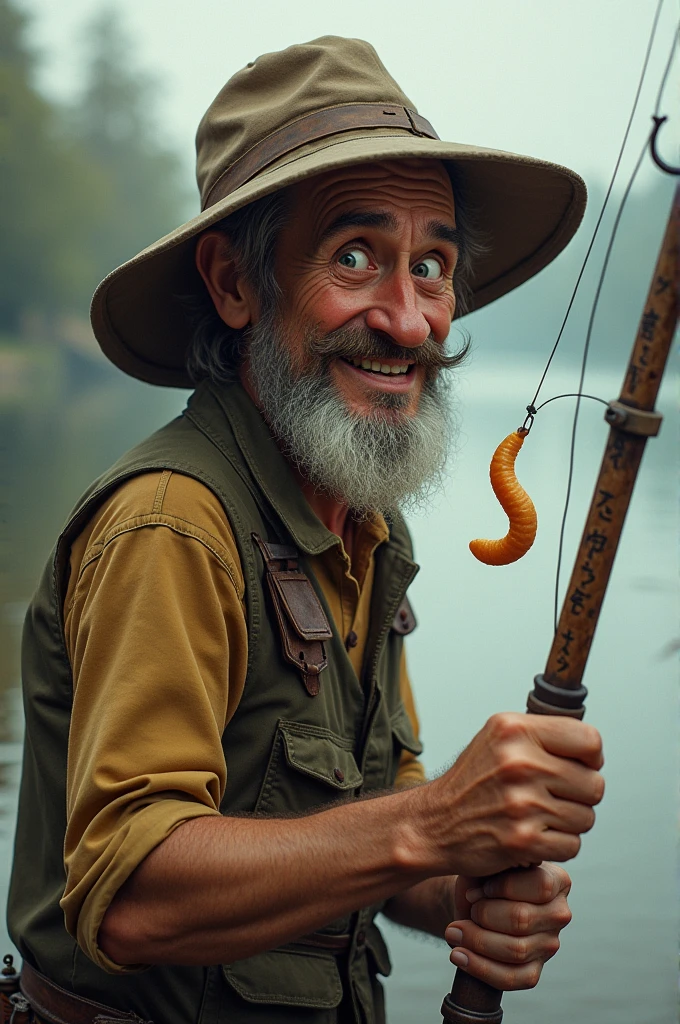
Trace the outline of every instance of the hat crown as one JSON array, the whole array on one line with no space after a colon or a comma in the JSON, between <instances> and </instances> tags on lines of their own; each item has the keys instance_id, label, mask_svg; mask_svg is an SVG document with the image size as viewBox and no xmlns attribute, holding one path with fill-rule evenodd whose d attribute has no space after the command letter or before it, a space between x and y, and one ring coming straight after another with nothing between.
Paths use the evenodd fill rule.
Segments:
<instances>
[{"instance_id":1,"label":"hat crown","mask_svg":"<svg viewBox=\"0 0 680 1024\"><path fill-rule=\"evenodd\" d=\"M232 76L217 96L200 122L196 137L197 163L196 172L202 206L206 205L210 192L223 174L243 155L278 129L314 111L349 103L375 103L394 104L415 110L414 106L382 64L374 48L367 41L333 36L324 36L306 43L291 46L284 50L262 55Z\"/></svg>"}]
</instances>

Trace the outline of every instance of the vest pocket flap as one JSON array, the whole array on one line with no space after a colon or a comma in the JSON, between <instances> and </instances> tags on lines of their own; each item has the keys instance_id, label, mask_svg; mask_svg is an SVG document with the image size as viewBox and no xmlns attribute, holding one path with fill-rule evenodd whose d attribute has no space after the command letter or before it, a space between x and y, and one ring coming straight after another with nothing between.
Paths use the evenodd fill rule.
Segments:
<instances>
[{"instance_id":1,"label":"vest pocket flap","mask_svg":"<svg viewBox=\"0 0 680 1024\"><path fill-rule=\"evenodd\" d=\"M304 574L297 572L278 572L271 575L270 578L288 618L300 637L305 640L329 640L333 634L322 606L310 580Z\"/></svg>"},{"instance_id":2,"label":"vest pocket flap","mask_svg":"<svg viewBox=\"0 0 680 1024\"><path fill-rule=\"evenodd\" d=\"M253 1003L303 1007L318 1009L333 1009L340 1004L342 997L342 987L338 968L332 955L303 951L273 950L221 967L225 978L238 994L246 1001Z\"/></svg>"},{"instance_id":3,"label":"vest pocket flap","mask_svg":"<svg viewBox=\"0 0 680 1024\"><path fill-rule=\"evenodd\" d=\"M301 728L291 723L281 722L280 726L287 761L290 766L302 772L328 784L338 790L347 790L356 788L362 784L363 779L351 750L343 744L342 740L329 731L316 727Z\"/></svg>"},{"instance_id":4,"label":"vest pocket flap","mask_svg":"<svg viewBox=\"0 0 680 1024\"><path fill-rule=\"evenodd\" d=\"M392 966L388 949L382 934L378 927L373 923L367 928L366 939L366 946L373 958L377 972L384 976L389 976L392 970Z\"/></svg>"},{"instance_id":5,"label":"vest pocket flap","mask_svg":"<svg viewBox=\"0 0 680 1024\"><path fill-rule=\"evenodd\" d=\"M392 732L399 745L415 755L421 754L423 749L422 745L416 737L410 720L403 704L400 705L396 712L391 716L390 723Z\"/></svg>"}]
</instances>

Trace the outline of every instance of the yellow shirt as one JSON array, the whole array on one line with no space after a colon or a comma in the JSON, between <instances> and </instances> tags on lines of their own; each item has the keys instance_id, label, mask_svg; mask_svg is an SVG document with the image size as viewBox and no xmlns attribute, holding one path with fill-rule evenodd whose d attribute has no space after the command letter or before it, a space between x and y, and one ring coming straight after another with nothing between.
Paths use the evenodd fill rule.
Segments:
<instances>
[{"instance_id":1,"label":"yellow shirt","mask_svg":"<svg viewBox=\"0 0 680 1024\"><path fill-rule=\"evenodd\" d=\"M217 815L225 789L227 772L221 738L238 705L245 684L248 648L244 580L234 536L219 500L204 485L190 477L168 471L144 473L124 483L103 504L73 544L64 613L66 645L73 672L74 699L69 740L67 779L67 827L64 853L67 881L62 904L67 928L88 955L105 970L125 970L111 962L96 945L100 924L116 891L150 851L183 822L200 815ZM356 642L347 652L358 675L368 632L375 549L389 537L385 521L379 516L356 524L351 563L341 541L310 561L341 635L356 634ZM424 781L423 767L413 755L404 751L399 767L397 787ZM401 667L401 694L417 736L418 724L404 658Z\"/></svg>"}]
</instances>

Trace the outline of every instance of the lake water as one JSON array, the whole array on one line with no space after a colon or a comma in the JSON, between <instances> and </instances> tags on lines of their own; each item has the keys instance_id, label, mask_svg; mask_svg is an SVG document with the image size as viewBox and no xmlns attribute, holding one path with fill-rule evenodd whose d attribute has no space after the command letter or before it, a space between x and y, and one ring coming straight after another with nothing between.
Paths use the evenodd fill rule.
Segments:
<instances>
[{"instance_id":1,"label":"lake water","mask_svg":"<svg viewBox=\"0 0 680 1024\"><path fill-rule=\"evenodd\" d=\"M595 826L572 865L574 920L564 934L563 947L534 991L505 996L505 1024L669 1024L677 1019L677 879L678 679L677 674L678 608L678 416L676 410L678 357L658 403L666 418L660 437L648 445L585 680L590 691L586 717L604 733L607 789ZM541 412L518 460L518 475L539 509L539 531L535 547L524 560L502 569L477 564L466 548L471 536L501 536L506 522L488 486L488 460L499 441L518 425L539 368L479 355L463 373L459 390L462 426L459 452L445 489L432 510L412 519L417 558L423 567L411 591L420 626L408 644L410 667L421 718L427 771L434 774L451 762L489 715L499 710L522 710L534 675L543 670L552 634L553 582L560 514L566 478L572 399L554 403ZM14 497L3 611L5 687L0 694L0 898L4 903L11 850L21 744L21 717L16 654L21 619L34 582L65 514L82 488L120 452L182 407L183 396L104 378L83 383L63 402L63 382L47 370L30 408L2 406L10 454L7 475ZM439 1005L453 978L446 945L415 937L386 924L395 969L388 983L389 1022L440 1021ZM577 468L565 553L565 574L568 578L606 436L601 406L585 402L579 434ZM586 390L607 399L619 394L621 371L590 373ZM550 375L543 396L575 390L576 372L563 367Z\"/></svg>"}]
</instances>

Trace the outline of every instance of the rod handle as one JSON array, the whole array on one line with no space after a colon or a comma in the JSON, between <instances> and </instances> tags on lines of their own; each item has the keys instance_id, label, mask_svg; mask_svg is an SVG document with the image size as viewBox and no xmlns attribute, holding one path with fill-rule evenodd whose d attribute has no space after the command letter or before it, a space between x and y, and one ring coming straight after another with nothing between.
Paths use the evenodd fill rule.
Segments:
<instances>
[{"instance_id":1,"label":"rod handle","mask_svg":"<svg viewBox=\"0 0 680 1024\"><path fill-rule=\"evenodd\" d=\"M448 1024L502 1024L503 1012L501 1006L502 992L458 968L454 977L451 993L446 995L442 1004L441 1011L444 1021Z\"/></svg>"}]
</instances>

